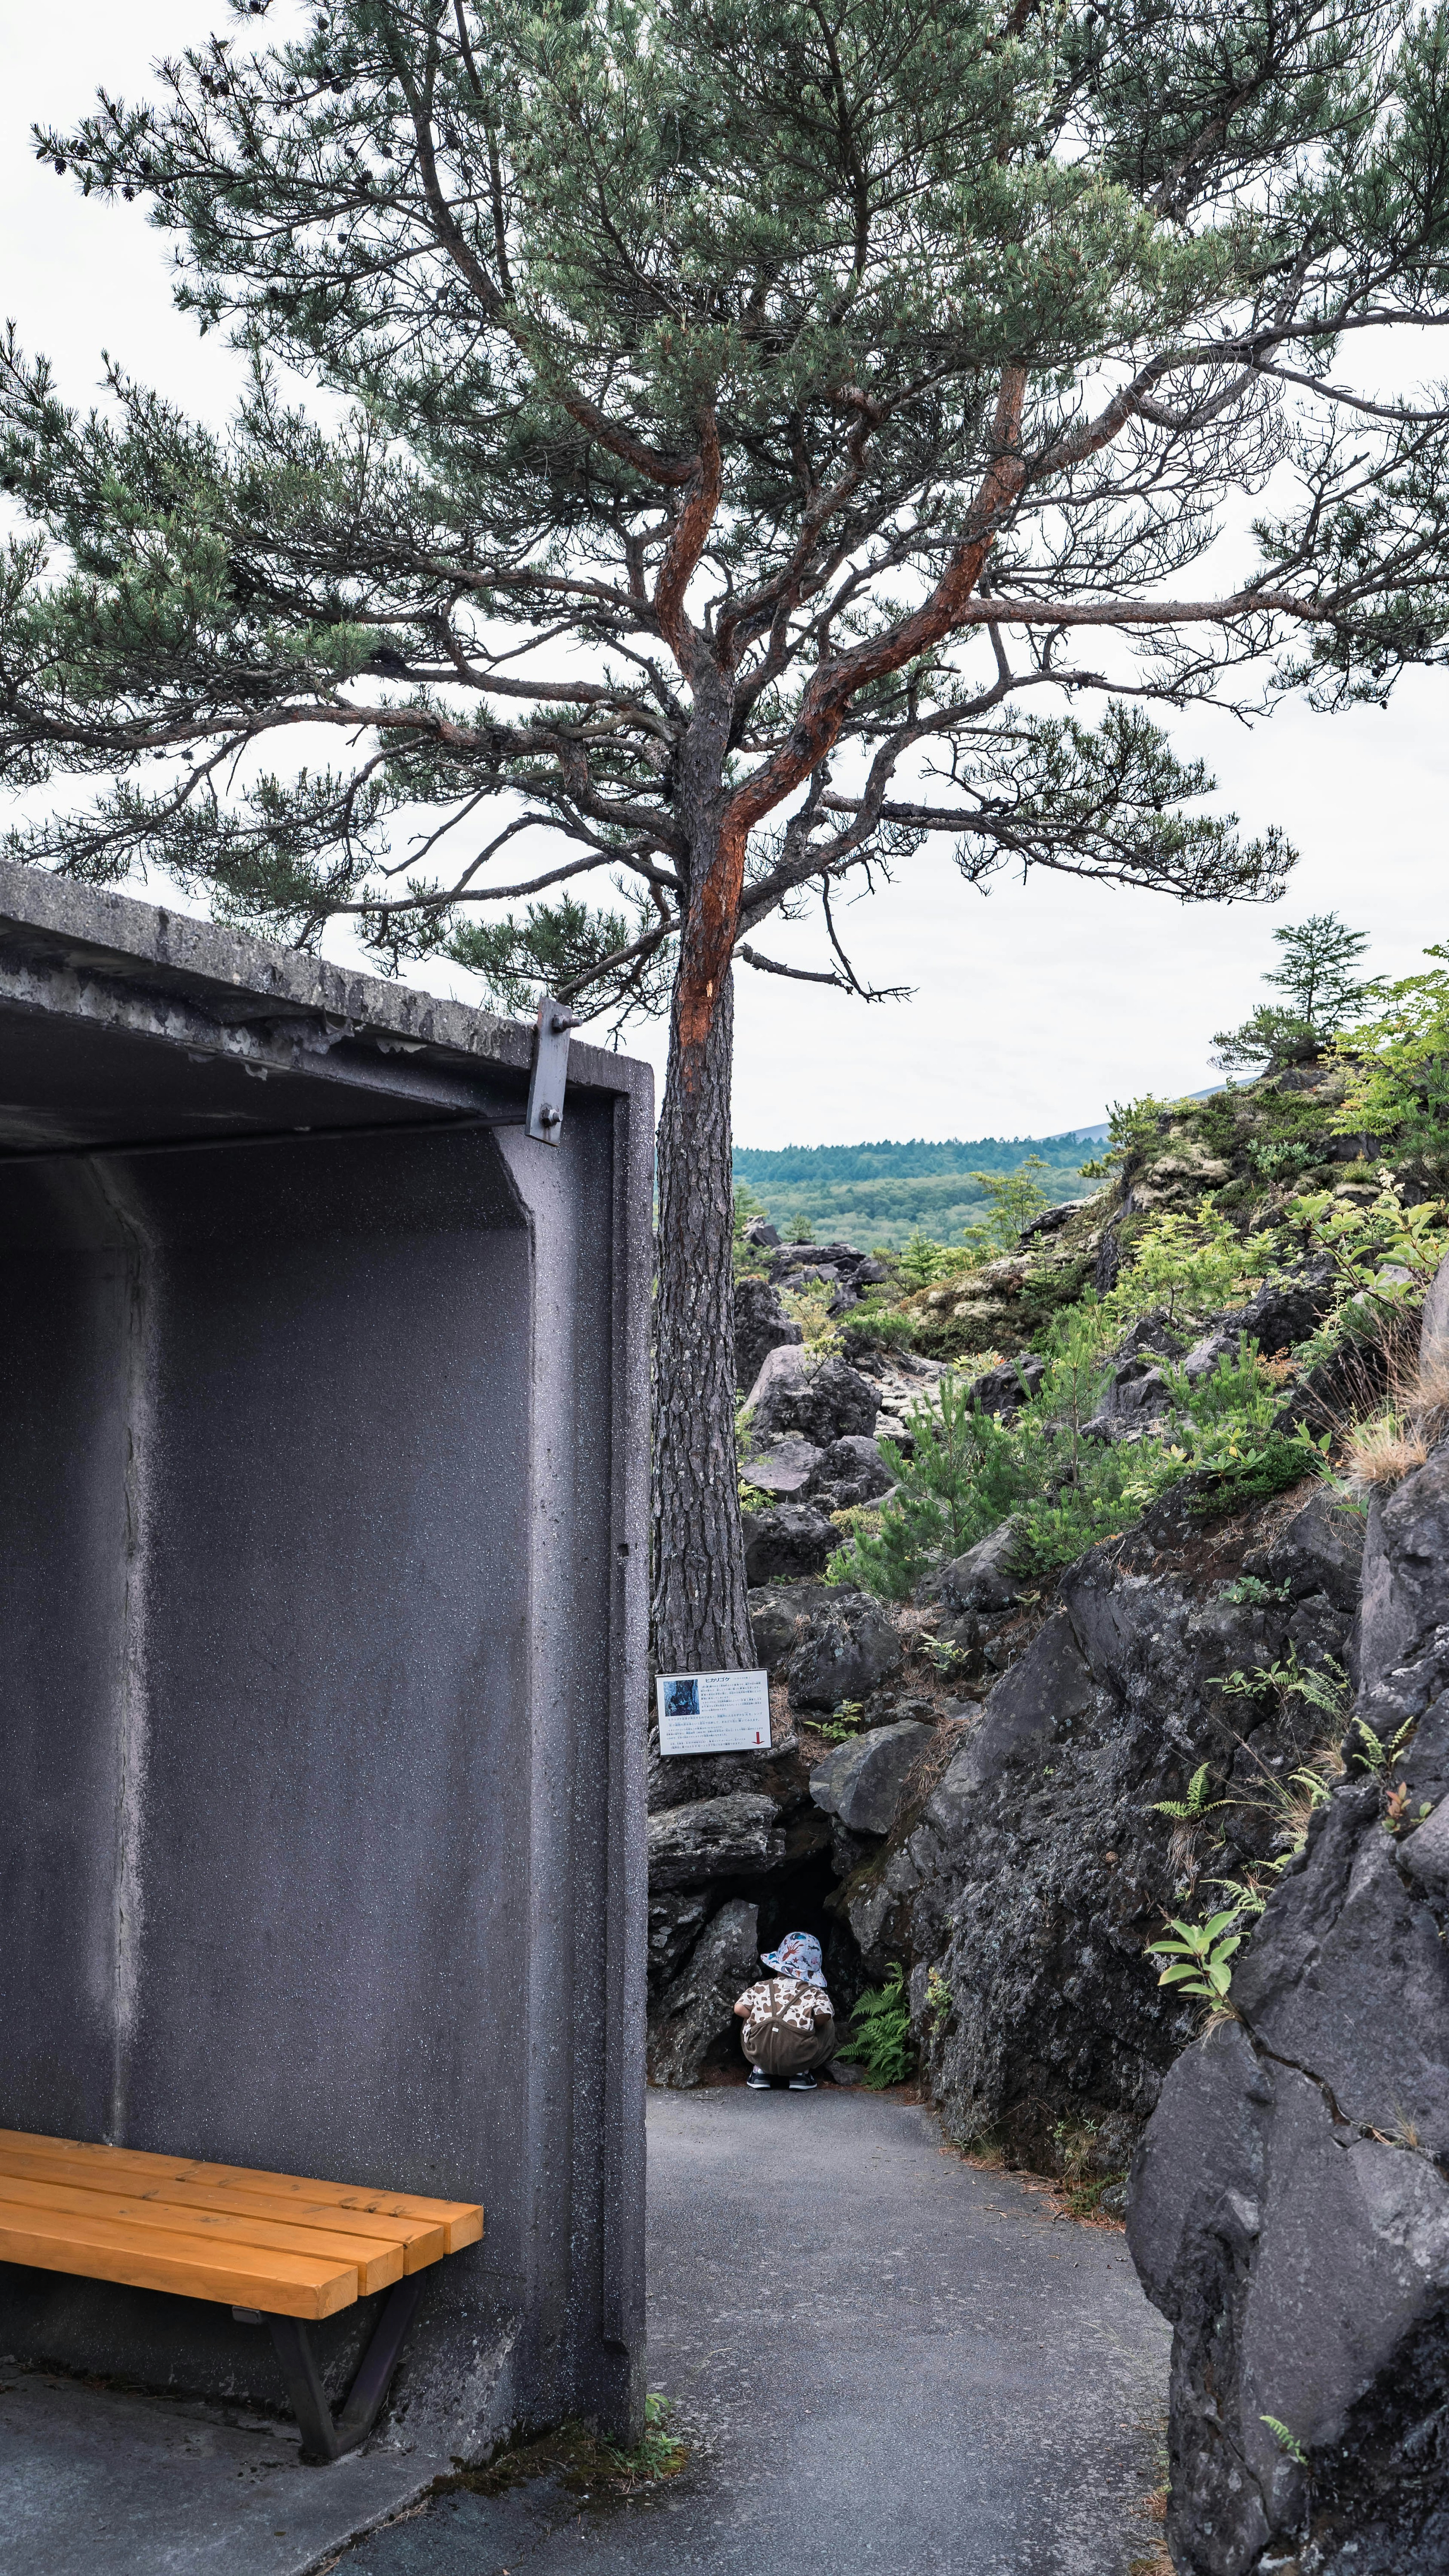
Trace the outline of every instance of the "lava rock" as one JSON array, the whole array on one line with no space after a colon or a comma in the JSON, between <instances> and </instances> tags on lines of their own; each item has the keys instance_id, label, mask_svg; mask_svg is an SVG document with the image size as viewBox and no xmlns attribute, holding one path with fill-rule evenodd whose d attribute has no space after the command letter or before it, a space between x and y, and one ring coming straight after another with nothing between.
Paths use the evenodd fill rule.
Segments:
<instances>
[{"instance_id":1,"label":"lava rock","mask_svg":"<svg viewBox=\"0 0 1449 2576\"><path fill-rule=\"evenodd\" d=\"M1019 1528L1014 1518L1003 1522L997 1529L942 1569L939 1579L940 1596L952 1610L996 1610L1008 1607L1018 1598L1023 1578L1011 1571L1011 1560L1019 1544Z\"/></svg>"},{"instance_id":2,"label":"lava rock","mask_svg":"<svg viewBox=\"0 0 1449 2576\"><path fill-rule=\"evenodd\" d=\"M1173 1400L1170 1383L1161 1370L1142 1354L1122 1362L1107 1382L1097 1412L1083 1428L1083 1436L1115 1441L1139 1436L1146 1426L1171 1408Z\"/></svg>"},{"instance_id":3,"label":"lava rock","mask_svg":"<svg viewBox=\"0 0 1449 2576\"><path fill-rule=\"evenodd\" d=\"M752 1587L820 1575L842 1537L823 1514L802 1503L784 1503L771 1509L742 1515L747 1581Z\"/></svg>"},{"instance_id":4,"label":"lava rock","mask_svg":"<svg viewBox=\"0 0 1449 2576\"><path fill-rule=\"evenodd\" d=\"M1084 1197L1056 1203L1042 1211L1028 1222L1020 1231L1019 1242L1024 1245L1038 1237L1054 1233L1063 1227L1076 1212L1090 1202Z\"/></svg>"},{"instance_id":5,"label":"lava rock","mask_svg":"<svg viewBox=\"0 0 1449 2576\"><path fill-rule=\"evenodd\" d=\"M790 1704L797 1709L833 1710L844 1700L864 1701L902 1670L905 1655L900 1637L883 1608L865 1595L853 1594L813 1617L787 1668Z\"/></svg>"},{"instance_id":6,"label":"lava rock","mask_svg":"<svg viewBox=\"0 0 1449 2576\"><path fill-rule=\"evenodd\" d=\"M994 2132L1014 2159L1038 2171L1052 2168L1054 2128L1119 2119L1140 2135L1173 2059L1196 2035L1202 2012L1158 1983L1143 1947L1183 1905L1171 1820L1155 1812L1156 1801L1181 1799L1199 1766L1242 1798L1261 1798L1262 1766L1284 1777L1303 1759L1302 1704L1266 1704L1248 1756L1240 1744L1242 1713L1218 1688L1223 1674L1284 1659L1293 1618L1311 1618L1314 1652L1343 1659L1352 1619L1319 1593L1301 1603L1228 1601L1224 1587L1241 1562L1241 1538L1223 1537L1218 1582L1204 1586L1202 1529L1143 1526L1091 1550L1059 1578L1056 1609L1033 1634L1001 1629L992 1651L1018 1651L981 1710L961 1709L971 1727L916 1819L861 1861L825 1904L856 1940L868 1981L877 1983L894 1962L937 1965L956 2000L949 2021L923 2034L925 2069L947 2132L960 2143ZM1228 1866L1271 1849L1272 1822L1255 1806L1215 1814L1229 1841ZM1278 1501L1258 1515L1264 1531L1283 1515Z\"/></svg>"},{"instance_id":7,"label":"lava rock","mask_svg":"<svg viewBox=\"0 0 1449 2576\"><path fill-rule=\"evenodd\" d=\"M697 1886L713 1879L758 1876L786 1858L786 1840L775 1801L760 1792L736 1792L666 1808L650 1817L648 1832L650 1893Z\"/></svg>"},{"instance_id":8,"label":"lava rock","mask_svg":"<svg viewBox=\"0 0 1449 2576\"><path fill-rule=\"evenodd\" d=\"M740 1473L744 1481L781 1500L796 1500L815 1484L826 1453L807 1440L787 1435L750 1451L741 1464Z\"/></svg>"},{"instance_id":9,"label":"lava rock","mask_svg":"<svg viewBox=\"0 0 1449 2576\"><path fill-rule=\"evenodd\" d=\"M845 1596L839 1588L814 1581L761 1585L749 1591L748 1601L755 1652L759 1663L772 1677L780 1671L801 1641L802 1623L823 1607L838 1606Z\"/></svg>"},{"instance_id":10,"label":"lava rock","mask_svg":"<svg viewBox=\"0 0 1449 2576\"><path fill-rule=\"evenodd\" d=\"M1231 1998L1238 2020L1199 2039L1173 2066L1133 2168L1128 2245L1150 2297L1174 2323L1168 2540L1183 2576L1250 2576L1271 2561L1327 2576L1433 2576L1449 2562L1449 2441L1442 2400L1448 2350L1443 2289L1449 2264L1449 1968L1443 1937L1449 1829L1439 1821L1449 1782L1449 1449L1442 1446L1371 1511L1364 1556L1359 1713L1385 1743L1411 1729L1392 1771L1408 1815L1425 1819L1399 1841L1385 1830L1385 1779L1352 1773L1314 1815L1304 1854L1284 1876L1235 1966ZM1320 1501L1281 1534L1285 1579L1348 1588L1341 1533ZM1306 2466L1278 2444L1267 2418L1287 2424Z\"/></svg>"},{"instance_id":11,"label":"lava rock","mask_svg":"<svg viewBox=\"0 0 1449 2576\"><path fill-rule=\"evenodd\" d=\"M788 1433L796 1434L825 1449L843 1436L872 1434L879 1407L871 1382L841 1359L831 1359L811 1368L803 1351L784 1346L770 1352L748 1396L752 1442Z\"/></svg>"},{"instance_id":12,"label":"lava rock","mask_svg":"<svg viewBox=\"0 0 1449 2576\"><path fill-rule=\"evenodd\" d=\"M738 1794L771 1799L782 1822L808 1803L808 1774L798 1735L794 1731L769 1747L724 1753L660 1754L657 1726L650 1728L647 1764L647 1806L651 1817L669 1809Z\"/></svg>"},{"instance_id":13,"label":"lava rock","mask_svg":"<svg viewBox=\"0 0 1449 2576\"><path fill-rule=\"evenodd\" d=\"M859 1433L838 1438L821 1454L814 1478L816 1492L828 1489L837 1493L848 1485L852 1490L851 1499L857 1501L876 1500L891 1490L893 1480L874 1438Z\"/></svg>"},{"instance_id":14,"label":"lava rock","mask_svg":"<svg viewBox=\"0 0 1449 2576\"><path fill-rule=\"evenodd\" d=\"M716 1900L709 1888L662 1892L650 1898L647 1920L647 1962L649 1991L651 1999L670 1982L707 1923Z\"/></svg>"},{"instance_id":15,"label":"lava rock","mask_svg":"<svg viewBox=\"0 0 1449 2576\"><path fill-rule=\"evenodd\" d=\"M1289 1596L1296 1600L1323 1593L1340 1609L1354 1611L1361 1592L1365 1530L1361 1515L1337 1501L1331 1492L1322 1488L1267 1547L1245 1553L1243 1571L1275 1585L1287 1584Z\"/></svg>"},{"instance_id":16,"label":"lava rock","mask_svg":"<svg viewBox=\"0 0 1449 2576\"><path fill-rule=\"evenodd\" d=\"M742 1393L753 1386L770 1351L776 1347L798 1346L803 1343L803 1327L788 1316L777 1288L765 1279L742 1279L734 1285L736 1384Z\"/></svg>"},{"instance_id":17,"label":"lava rock","mask_svg":"<svg viewBox=\"0 0 1449 2576\"><path fill-rule=\"evenodd\" d=\"M906 1777L933 1739L935 1730L912 1720L879 1727L839 1745L809 1776L810 1798L852 1834L889 1835L899 1811Z\"/></svg>"},{"instance_id":18,"label":"lava rock","mask_svg":"<svg viewBox=\"0 0 1449 2576\"><path fill-rule=\"evenodd\" d=\"M1068 1611L1059 1608L990 1692L977 1725L949 1766L942 1785L951 1782L954 1796L992 1780L1009 1762L1038 1759L1042 1745L1050 1741L1061 1723L1085 1714L1092 1703L1093 1679L1077 1642ZM816 1795L812 1773L811 1796Z\"/></svg>"},{"instance_id":19,"label":"lava rock","mask_svg":"<svg viewBox=\"0 0 1449 2576\"><path fill-rule=\"evenodd\" d=\"M706 2062L729 2055L737 2026L732 2008L743 1990L758 1978L758 1906L736 1898L725 1904L696 1945L686 1965L661 1998L648 2035L648 2068L652 2083L683 2090L697 2085Z\"/></svg>"},{"instance_id":20,"label":"lava rock","mask_svg":"<svg viewBox=\"0 0 1449 2576\"><path fill-rule=\"evenodd\" d=\"M995 1415L1008 1415L1039 1394L1047 1369L1046 1360L1036 1356L1025 1356L1019 1361L1007 1361L977 1377L969 1388L970 1401L977 1409Z\"/></svg>"}]
</instances>

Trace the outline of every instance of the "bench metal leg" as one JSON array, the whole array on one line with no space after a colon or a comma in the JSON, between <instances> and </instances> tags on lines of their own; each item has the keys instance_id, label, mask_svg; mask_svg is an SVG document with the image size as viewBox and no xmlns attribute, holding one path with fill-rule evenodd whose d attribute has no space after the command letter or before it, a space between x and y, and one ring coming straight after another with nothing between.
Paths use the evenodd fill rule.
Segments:
<instances>
[{"instance_id":1,"label":"bench metal leg","mask_svg":"<svg viewBox=\"0 0 1449 2576\"><path fill-rule=\"evenodd\" d=\"M380 2316L348 2394L335 2420L327 2399L306 2321L270 2313L267 2318L303 2439L304 2457L331 2463L362 2443L375 2423L399 2357L401 2346L422 2294L427 2272L418 2272L397 2282L388 2292Z\"/></svg>"}]
</instances>

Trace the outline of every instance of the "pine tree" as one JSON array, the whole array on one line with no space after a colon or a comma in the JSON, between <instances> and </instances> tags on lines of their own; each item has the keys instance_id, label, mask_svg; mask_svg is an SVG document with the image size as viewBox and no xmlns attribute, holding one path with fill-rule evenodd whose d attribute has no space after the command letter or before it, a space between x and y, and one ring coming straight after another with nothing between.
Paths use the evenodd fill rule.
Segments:
<instances>
[{"instance_id":1,"label":"pine tree","mask_svg":"<svg viewBox=\"0 0 1449 2576\"><path fill-rule=\"evenodd\" d=\"M1351 1022L1375 988L1350 972L1368 945L1368 935L1351 929L1331 912L1310 917L1300 925L1279 927L1272 934L1281 951L1281 964L1265 973L1263 981L1288 995L1285 1003L1260 1005L1238 1028L1216 1034L1214 1061L1226 1070L1269 1067L1314 1059L1331 1038Z\"/></svg>"},{"instance_id":2,"label":"pine tree","mask_svg":"<svg viewBox=\"0 0 1449 2576\"><path fill-rule=\"evenodd\" d=\"M0 578L0 776L35 795L9 854L103 882L160 869L230 919L309 945L345 922L384 966L443 955L511 1006L549 986L587 1013L668 1009L671 1049L659 1140L655 1614L665 1663L751 1661L732 1436L729 1107L734 964L870 993L842 945L838 902L943 837L968 885L1003 865L1042 866L1204 901L1272 896L1292 853L1201 810L1208 772L1176 758L1148 710L1230 692L1246 659L1323 703L1386 693L1402 665L1442 659L1449 535L1443 404L1367 401L1328 373L1361 334L1445 317L1449 56L1444 14L1360 0L626 0L329 0L289 31L247 0L234 26L38 148L92 195L142 196L177 243L181 305L244 350L252 371L231 430L216 436L114 366L103 409L79 418L14 341L0 360L0 474L21 524ZM1204 569L1225 501L1283 468L1252 568L1225 589ZM789 969L758 944L766 923L815 902L824 962Z\"/></svg>"}]
</instances>

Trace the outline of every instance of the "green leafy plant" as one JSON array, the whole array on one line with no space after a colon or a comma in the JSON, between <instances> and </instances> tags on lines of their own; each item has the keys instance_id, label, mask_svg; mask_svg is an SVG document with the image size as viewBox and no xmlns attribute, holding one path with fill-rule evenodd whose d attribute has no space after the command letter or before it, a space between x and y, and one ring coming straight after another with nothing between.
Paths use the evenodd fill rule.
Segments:
<instances>
[{"instance_id":1,"label":"green leafy plant","mask_svg":"<svg viewBox=\"0 0 1449 2576\"><path fill-rule=\"evenodd\" d=\"M1311 1246L1327 1254L1334 1266L1339 1301L1336 1327L1378 1331L1423 1297L1449 1247L1449 1205L1438 1199L1407 1205L1405 1184L1387 1167L1380 1168L1378 1193L1368 1205L1324 1192L1298 1195L1284 1209L1284 1223L1300 1228Z\"/></svg>"},{"instance_id":2,"label":"green leafy plant","mask_svg":"<svg viewBox=\"0 0 1449 2576\"><path fill-rule=\"evenodd\" d=\"M1170 1963L1159 1973L1158 1986L1177 1986L1187 1996L1204 2000L1218 2008L1226 2008L1232 1973L1231 1962L1244 1937L1235 1928L1239 1919L1237 1908L1223 1909L1196 1926L1179 1918L1167 1918L1170 1935L1147 1945L1148 1956L1164 1956Z\"/></svg>"},{"instance_id":3,"label":"green leafy plant","mask_svg":"<svg viewBox=\"0 0 1449 2576\"><path fill-rule=\"evenodd\" d=\"M1243 1574L1223 1586L1219 1598L1232 1606L1262 1606L1289 1598L1291 1587L1285 1582L1276 1586L1257 1576Z\"/></svg>"},{"instance_id":4,"label":"green leafy plant","mask_svg":"<svg viewBox=\"0 0 1449 2576\"><path fill-rule=\"evenodd\" d=\"M1110 1177L1124 1164L1149 1152L1159 1141L1161 1122L1168 1116L1171 1105L1149 1094L1129 1102L1111 1104L1108 1119L1108 1149L1103 1156L1082 1166L1083 1177L1100 1179Z\"/></svg>"},{"instance_id":5,"label":"green leafy plant","mask_svg":"<svg viewBox=\"0 0 1449 2576\"><path fill-rule=\"evenodd\" d=\"M1260 2419L1270 2431L1282 2450L1298 2464L1304 2467L1308 2465L1306 2451L1285 2423L1271 2414L1262 2413Z\"/></svg>"},{"instance_id":6,"label":"green leafy plant","mask_svg":"<svg viewBox=\"0 0 1449 2576\"><path fill-rule=\"evenodd\" d=\"M882 1509L878 1530L861 1534L831 1562L831 1580L855 1580L884 1598L907 1599L924 1568L938 1557L957 1554L1006 1519L1021 1487L1017 1456L1010 1429L972 1404L969 1385L948 1376L939 1381L939 1409L917 1403L906 1417L914 1449L908 1461L896 1443L886 1438L879 1445L897 1489Z\"/></svg>"},{"instance_id":7,"label":"green leafy plant","mask_svg":"<svg viewBox=\"0 0 1449 2576\"><path fill-rule=\"evenodd\" d=\"M636 2485L656 2484L679 2473L687 2459L687 2446L668 2430L675 2411L673 2402L659 2391L649 2391L645 2399L645 2431L639 2446L627 2451L606 2440L602 2443L619 2476Z\"/></svg>"},{"instance_id":8,"label":"green leafy plant","mask_svg":"<svg viewBox=\"0 0 1449 2576\"><path fill-rule=\"evenodd\" d=\"M871 1296L859 1301L845 1320L849 1331L881 1348L890 1349L910 1348L916 1340L918 1328L914 1316Z\"/></svg>"},{"instance_id":9,"label":"green leafy plant","mask_svg":"<svg viewBox=\"0 0 1449 2576\"><path fill-rule=\"evenodd\" d=\"M1349 1759L1363 1769L1378 1775L1387 1775L1393 1770L1417 1727L1418 1717L1408 1718L1386 1743L1365 1719L1355 1715L1351 1732L1357 1739Z\"/></svg>"},{"instance_id":10,"label":"green leafy plant","mask_svg":"<svg viewBox=\"0 0 1449 2576\"><path fill-rule=\"evenodd\" d=\"M975 1171L971 1176L987 1203L988 1213L984 1220L964 1227L961 1242L983 1255L1011 1253L1028 1223L1052 1203L1048 1192L1040 1185L1040 1174L1049 1168L1042 1156L1030 1154L1013 1174L1001 1175Z\"/></svg>"},{"instance_id":11,"label":"green leafy plant","mask_svg":"<svg viewBox=\"0 0 1449 2576\"><path fill-rule=\"evenodd\" d=\"M1312 1058L1357 1013L1374 988L1352 972L1368 943L1367 934L1354 931L1331 912L1273 931L1281 962L1263 976L1263 981L1286 996L1284 1002L1259 1006L1240 1027L1214 1036L1215 1061L1225 1069L1287 1064Z\"/></svg>"},{"instance_id":12,"label":"green leafy plant","mask_svg":"<svg viewBox=\"0 0 1449 2576\"><path fill-rule=\"evenodd\" d=\"M1434 945L1424 954L1443 962L1428 971L1371 987L1379 1011L1339 1037L1337 1050L1351 1078L1335 1123L1342 1134L1396 1135L1399 1150L1438 1170L1449 1165L1449 952L1449 948Z\"/></svg>"},{"instance_id":13,"label":"green leafy plant","mask_svg":"<svg viewBox=\"0 0 1449 2576\"><path fill-rule=\"evenodd\" d=\"M821 1282L796 1291L782 1291L782 1302L789 1317L800 1324L807 1361L817 1364L839 1352L842 1340L841 1323L830 1314L832 1291Z\"/></svg>"},{"instance_id":14,"label":"green leafy plant","mask_svg":"<svg viewBox=\"0 0 1449 2576\"><path fill-rule=\"evenodd\" d=\"M911 2036L909 2009L901 1964L893 1963L882 1986L866 1991L853 2008L851 2021L859 2026L852 2038L836 2052L844 2060L864 2064L866 2084L875 2090L905 2081L914 2069L917 2053Z\"/></svg>"},{"instance_id":15,"label":"green leafy plant","mask_svg":"<svg viewBox=\"0 0 1449 2576\"><path fill-rule=\"evenodd\" d=\"M1197 1822L1232 1802L1224 1799L1209 1800L1206 1795L1210 1766L1205 1762L1191 1777L1184 1801L1165 1800L1153 1802L1151 1812L1159 1813L1175 1820Z\"/></svg>"},{"instance_id":16,"label":"green leafy plant","mask_svg":"<svg viewBox=\"0 0 1449 2576\"><path fill-rule=\"evenodd\" d=\"M922 1231L916 1231L899 1256L899 1274L909 1290L918 1291L934 1284L949 1264L949 1255L945 1246L929 1237Z\"/></svg>"},{"instance_id":17,"label":"green leafy plant","mask_svg":"<svg viewBox=\"0 0 1449 2576\"><path fill-rule=\"evenodd\" d=\"M933 2039L940 2037L954 2009L954 1997L951 1987L938 1968L933 1965L928 1970L924 2017Z\"/></svg>"},{"instance_id":18,"label":"green leafy plant","mask_svg":"<svg viewBox=\"0 0 1449 2576\"><path fill-rule=\"evenodd\" d=\"M817 1722L816 1731L832 1742L839 1743L854 1737L861 1731L864 1718L864 1703L852 1700L841 1701L830 1718Z\"/></svg>"},{"instance_id":19,"label":"green leafy plant","mask_svg":"<svg viewBox=\"0 0 1449 2576\"><path fill-rule=\"evenodd\" d=\"M1181 1313L1198 1318L1229 1303L1263 1277L1271 1266L1272 1246L1265 1241L1244 1241L1209 1193L1193 1212L1166 1212L1148 1225L1133 1241L1130 1265L1106 1302L1108 1315L1126 1324L1151 1306L1166 1305L1169 1323Z\"/></svg>"}]
</instances>

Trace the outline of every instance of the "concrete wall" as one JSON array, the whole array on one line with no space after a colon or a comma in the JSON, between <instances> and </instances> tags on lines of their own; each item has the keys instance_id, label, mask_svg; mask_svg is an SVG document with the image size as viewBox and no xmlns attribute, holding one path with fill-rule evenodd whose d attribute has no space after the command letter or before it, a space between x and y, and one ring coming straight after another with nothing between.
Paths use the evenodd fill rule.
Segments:
<instances>
[{"instance_id":1,"label":"concrete wall","mask_svg":"<svg viewBox=\"0 0 1449 2576\"><path fill-rule=\"evenodd\" d=\"M0 1299L0 1871L0 2124L483 2200L486 2240L434 2276L399 2382L392 2436L444 2454L477 2452L505 2425L581 2409L631 2433L642 2393L642 1818L645 1324L650 1128L648 1074L578 1050L560 1149L441 1119L517 1106L527 1051L510 1025L456 1012L446 1037L399 1054L352 1015L341 1037L247 1019L271 955L190 924L206 955L158 961L158 916L109 898L78 970L75 922L25 920L19 871L0 871L0 937ZM197 2389L282 2399L269 2342L211 2306L0 2266L0 2348ZM321 2332L341 2378L371 2321L361 2308ZM280 1053L261 1098L236 1029Z\"/></svg>"}]
</instances>

